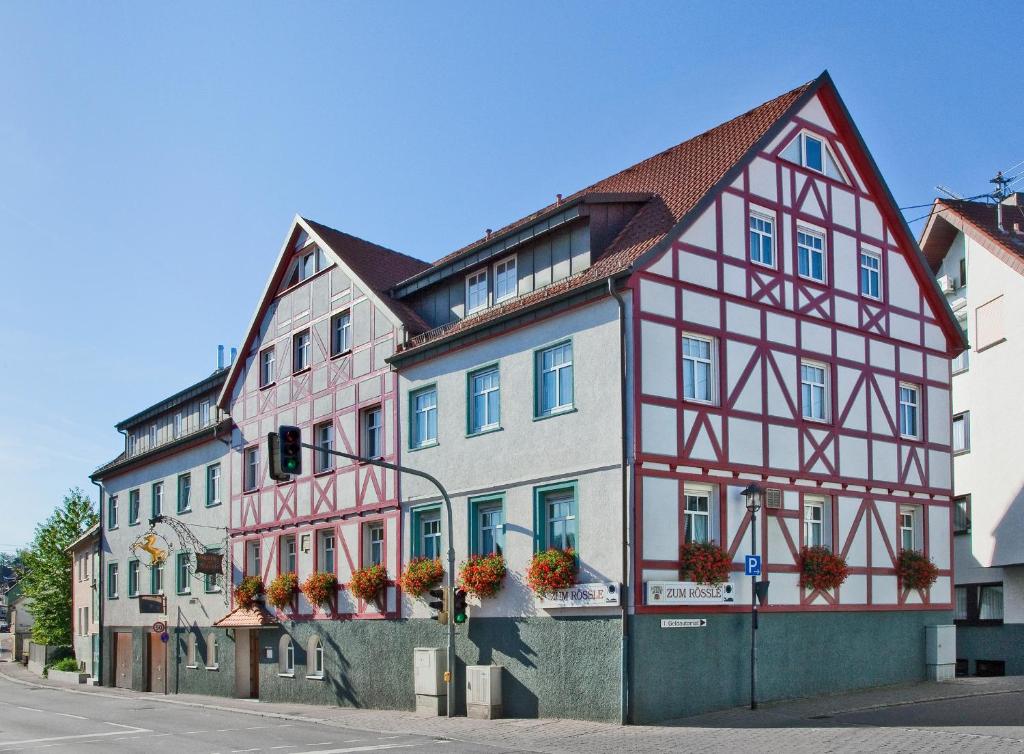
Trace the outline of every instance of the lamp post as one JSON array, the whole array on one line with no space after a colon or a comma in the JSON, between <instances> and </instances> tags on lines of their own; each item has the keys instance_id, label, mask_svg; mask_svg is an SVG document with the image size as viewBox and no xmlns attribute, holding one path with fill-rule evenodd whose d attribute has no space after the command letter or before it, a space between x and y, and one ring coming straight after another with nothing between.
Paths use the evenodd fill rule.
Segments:
<instances>
[{"instance_id":1,"label":"lamp post","mask_svg":"<svg viewBox=\"0 0 1024 754\"><path fill-rule=\"evenodd\" d=\"M756 631L758 627L757 588L757 575L751 575L751 638L750 657L751 661L750 684L750 710L757 710L756 689ZM751 555L757 555L757 512L761 507L764 490L757 483L751 483L741 493L746 500L746 509L751 513Z\"/></svg>"}]
</instances>

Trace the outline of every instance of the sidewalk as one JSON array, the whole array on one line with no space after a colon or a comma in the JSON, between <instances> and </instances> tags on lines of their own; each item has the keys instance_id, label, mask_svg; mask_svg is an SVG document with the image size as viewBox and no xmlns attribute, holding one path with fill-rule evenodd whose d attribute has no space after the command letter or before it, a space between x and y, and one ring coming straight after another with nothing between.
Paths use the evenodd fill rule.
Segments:
<instances>
[{"instance_id":1,"label":"sidewalk","mask_svg":"<svg viewBox=\"0 0 1024 754\"><path fill-rule=\"evenodd\" d=\"M0 676L18 683L63 690L68 693L95 694L151 702L214 708L258 716L310 722L379 733L427 735L481 745L536 752L580 751L589 753L629 751L721 751L753 746L752 751L814 751L845 750L868 751L894 742L887 739L906 730L836 727L827 720L834 714L926 702L1024 691L1024 677L972 678L940 683L926 683L765 705L753 712L743 707L676 720L659 726L630 726L561 719L509 719L488 721L459 718L420 717L404 711L372 710L267 702L198 695L162 695L105 687L70 687L40 678L19 665L0 662ZM765 737L764 729L779 729L774 734Z\"/></svg>"}]
</instances>

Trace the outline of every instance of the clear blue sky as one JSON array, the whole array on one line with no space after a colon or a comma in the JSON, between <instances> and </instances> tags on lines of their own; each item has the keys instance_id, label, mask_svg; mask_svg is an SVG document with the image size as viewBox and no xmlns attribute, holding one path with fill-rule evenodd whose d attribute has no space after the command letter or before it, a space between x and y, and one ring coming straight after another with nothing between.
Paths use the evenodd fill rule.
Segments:
<instances>
[{"instance_id":1,"label":"clear blue sky","mask_svg":"<svg viewBox=\"0 0 1024 754\"><path fill-rule=\"evenodd\" d=\"M1024 102L1014 95L1020 62L1010 59L1022 14L1019 3L609 3L592 1L491 3L6 3L0 6L0 263L0 551L23 543L71 485L96 495L87 474L121 450L114 423L211 372L217 343L238 344L293 214L299 213L428 261L582 186L683 140L829 69L901 206L929 202L939 182L967 195L983 191L996 170L1024 160Z\"/></svg>"}]
</instances>

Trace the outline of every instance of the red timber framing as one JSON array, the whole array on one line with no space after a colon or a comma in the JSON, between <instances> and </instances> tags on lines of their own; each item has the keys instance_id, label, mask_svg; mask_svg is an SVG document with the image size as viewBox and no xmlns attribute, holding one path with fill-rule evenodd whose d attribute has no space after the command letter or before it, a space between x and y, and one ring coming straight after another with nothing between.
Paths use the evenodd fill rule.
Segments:
<instances>
[{"instance_id":1,"label":"red timber framing","mask_svg":"<svg viewBox=\"0 0 1024 754\"><path fill-rule=\"evenodd\" d=\"M280 424L299 425L305 442L315 442L314 429L329 423L333 430L333 448L355 454L363 453L363 414L370 409L381 409L383 460L399 463L399 426L398 377L383 360L393 351L400 327L361 281L308 226L297 220L270 284L275 293L263 304L254 324L257 331L240 357L240 372L230 384L229 410L236 424L231 456L231 500L228 511L231 560L236 574L245 575L251 542L259 542L262 578L267 586L281 571L281 540L294 535L298 582L322 569L320 536L328 531L334 535L334 571L340 585L328 606L312 606L300 592L288 608L276 612L280 619L301 620L377 619L398 617L402 598L396 578L401 570L401 528L399 476L391 470L334 457L330 469L316 471L313 451L304 451L303 473L289 482L277 483L268 478L266 435ZM364 548L368 527L379 523L383 530L382 556L390 579L380 606L355 599L345 587L352 571L368 563ZM282 287L294 260L309 252L311 245L291 251L302 230L327 254L325 267L297 285ZM347 311L352 318L351 349L331 355L331 318ZM306 330L310 331L310 366L292 373L293 336ZM258 482L255 489L245 490L245 449L259 448ZM275 350L275 380L268 385L259 385L260 353L272 346ZM277 315L286 298L290 319Z\"/></svg>"},{"instance_id":2,"label":"red timber framing","mask_svg":"<svg viewBox=\"0 0 1024 754\"><path fill-rule=\"evenodd\" d=\"M952 535L931 530L936 526L951 528L950 438L929 421L929 395L945 396L933 410L949 413L950 357L958 345L947 340L948 318L934 298L934 283L882 187L875 185L874 170L840 104L825 88L816 95L820 110L835 128L795 115L719 189L690 228L702 222L704 230L694 236L686 227L668 249L631 275L633 352L636 479L635 609L639 612L708 612L709 605L646 607L644 580L678 579L679 560L645 556L644 528L672 526L684 542L684 484L712 485L717 491L713 537L731 553L735 573L743 574L742 555L750 549L749 516L736 494L751 481L784 491L786 506L763 511L759 519L759 551L765 556L762 579L774 581L768 611L951 609ZM797 588L799 550L804 544L805 498L823 495L829 523L828 544L848 559L851 578L833 593ZM940 563L941 597L936 589L908 591L896 586L900 510L908 505L916 511L920 549ZM716 398L710 403L684 400L682 387L683 333L712 339ZM849 184L787 161L780 155L802 131L816 136L829 148ZM643 357L645 326L671 332L675 350L657 358L657 369L673 372L674 396L645 387L645 373L656 359ZM823 366L828 376L826 421L801 416L801 359ZM817 230L824 237L824 284L797 275L797 227ZM678 482L679 499L674 520L645 521L645 484L656 478ZM774 267L750 262L748 220L752 213L770 218L774 225ZM645 408L649 416L674 416L675 452L651 452L644 437L657 430L644 426ZM918 437L901 437L899 427L900 383L918 386ZM880 260L881 291L877 300L859 294L860 250L871 250ZM900 279L919 286L913 304L889 290ZM839 235L855 252L842 257L849 269L837 269L836 241ZM783 463L775 437L793 437L792 453ZM750 610L739 598L737 604L710 608L724 613ZM759 193L752 190L754 160L759 161ZM894 264L911 274L899 279L888 274ZM774 587L779 581L790 586L791 600ZM767 176L773 174L774 192L762 190ZM731 455L731 448L741 444L755 450ZM746 329L731 324L742 309ZM847 208L842 221L835 217L839 201ZM781 321L790 335L776 337ZM876 214L869 228L864 209Z\"/></svg>"}]
</instances>

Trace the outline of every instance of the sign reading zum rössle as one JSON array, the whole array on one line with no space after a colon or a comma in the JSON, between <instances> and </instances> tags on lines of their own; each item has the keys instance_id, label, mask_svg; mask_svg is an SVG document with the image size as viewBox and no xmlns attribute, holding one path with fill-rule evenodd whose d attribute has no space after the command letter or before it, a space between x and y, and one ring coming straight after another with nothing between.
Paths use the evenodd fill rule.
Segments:
<instances>
[{"instance_id":1,"label":"sign reading zum r\u00f6ssle","mask_svg":"<svg viewBox=\"0 0 1024 754\"><path fill-rule=\"evenodd\" d=\"M620 592L618 584L612 583L585 583L558 590L544 597L537 597L537 606L546 609L586 607L619 606L620 602Z\"/></svg>"},{"instance_id":2,"label":"sign reading zum r\u00f6ssle","mask_svg":"<svg viewBox=\"0 0 1024 754\"><path fill-rule=\"evenodd\" d=\"M689 582L652 581L646 583L646 605L675 605L732 603L734 599L734 588L731 582L727 582L717 585L712 585Z\"/></svg>"}]
</instances>

